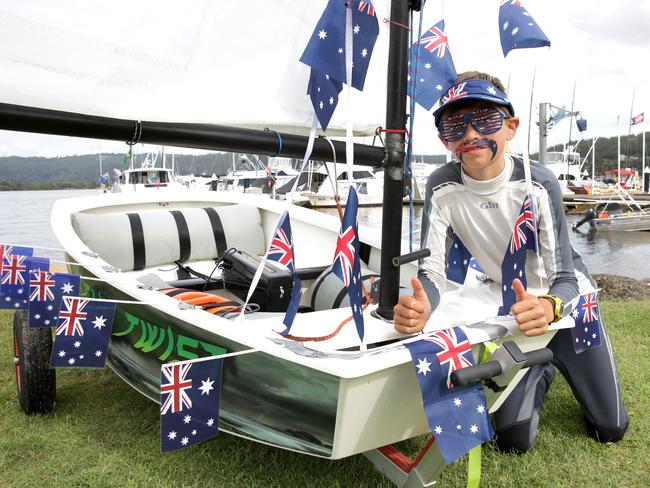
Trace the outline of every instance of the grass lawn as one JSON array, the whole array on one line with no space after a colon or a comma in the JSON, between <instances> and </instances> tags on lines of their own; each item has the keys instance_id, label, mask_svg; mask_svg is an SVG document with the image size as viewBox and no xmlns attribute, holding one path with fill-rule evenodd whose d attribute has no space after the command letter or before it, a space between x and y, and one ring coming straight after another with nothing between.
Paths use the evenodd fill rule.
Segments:
<instances>
[{"instance_id":1,"label":"grass lawn","mask_svg":"<svg viewBox=\"0 0 650 488\"><path fill-rule=\"evenodd\" d=\"M12 343L12 313L1 311L0 319L0 487L139 487L304 486L315 487L392 486L363 456L336 461L329 461L282 451L224 434L190 449L164 455L159 452L159 407L133 391L109 370L58 370L57 375L57 405L53 414L28 417L21 412L16 399ZM540 423L540 431L535 449L524 455L499 454L488 443L483 450L481 487L646 487L650 485L650 371L650 302L605 302L603 306L622 380L623 396L633 421L624 440L617 444L599 444L587 437L578 406L563 378L559 376L550 389ZM465 485L465 458L444 471L441 486L461 487ZM402 449L414 453L426 440L422 438L402 443Z\"/></svg>"}]
</instances>

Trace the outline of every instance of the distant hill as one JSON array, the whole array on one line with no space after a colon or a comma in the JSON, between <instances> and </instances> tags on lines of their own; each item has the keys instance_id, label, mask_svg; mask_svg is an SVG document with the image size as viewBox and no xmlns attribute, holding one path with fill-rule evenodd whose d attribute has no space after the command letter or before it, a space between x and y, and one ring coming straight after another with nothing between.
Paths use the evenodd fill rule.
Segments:
<instances>
[{"instance_id":1,"label":"distant hill","mask_svg":"<svg viewBox=\"0 0 650 488\"><path fill-rule=\"evenodd\" d=\"M13 156L0 158L0 190L31 189L45 189L66 187L81 188L94 188L99 174L99 154L81 155L50 158L40 157L23 157ZM223 176L232 167L233 157L231 153L215 153L200 155L175 155L175 167L179 174L201 174ZM114 168L121 170L127 169L129 165L123 153L102 154L102 171L111 173ZM439 163L445 161L445 155L418 155L415 160L427 163ZM134 166L139 167L146 155L137 155ZM166 159L168 168L171 164L171 156ZM262 156L261 161L268 163L268 157ZM294 160L294 168L300 163Z\"/></svg>"}]
</instances>

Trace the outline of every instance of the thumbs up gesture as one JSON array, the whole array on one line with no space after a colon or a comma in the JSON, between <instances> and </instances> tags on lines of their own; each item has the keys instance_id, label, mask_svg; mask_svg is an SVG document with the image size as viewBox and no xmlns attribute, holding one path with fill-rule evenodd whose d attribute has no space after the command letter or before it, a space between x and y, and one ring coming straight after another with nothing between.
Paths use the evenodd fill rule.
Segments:
<instances>
[{"instance_id":1,"label":"thumbs up gesture","mask_svg":"<svg viewBox=\"0 0 650 488\"><path fill-rule=\"evenodd\" d=\"M398 302L394 307L394 326L397 331L404 334L413 334L421 331L424 327L431 314L431 306L422 284L418 278L414 277L410 280L414 291L412 296L404 295L400 296Z\"/></svg>"},{"instance_id":2,"label":"thumbs up gesture","mask_svg":"<svg viewBox=\"0 0 650 488\"><path fill-rule=\"evenodd\" d=\"M520 330L527 336L535 336L543 334L548 331L548 325L553 320L554 314L553 307L549 300L535 296L527 292L519 279L514 279L512 283L513 290L515 294L517 302L512 306L511 311L517 323Z\"/></svg>"}]
</instances>

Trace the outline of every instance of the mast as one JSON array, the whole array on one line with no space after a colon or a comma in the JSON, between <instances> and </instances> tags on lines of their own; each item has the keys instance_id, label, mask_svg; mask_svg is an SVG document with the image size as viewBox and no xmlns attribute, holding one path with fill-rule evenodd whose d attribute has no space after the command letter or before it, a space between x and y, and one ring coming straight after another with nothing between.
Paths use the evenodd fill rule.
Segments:
<instances>
[{"instance_id":1,"label":"mast","mask_svg":"<svg viewBox=\"0 0 650 488\"><path fill-rule=\"evenodd\" d=\"M574 112L575 93L576 91L577 80L575 80L574 83L571 109L569 125L569 139L567 147L568 147L568 154L566 155L567 161L567 171L565 177L568 185L569 183L570 166L572 147L571 143L572 129L572 124Z\"/></svg>"},{"instance_id":2,"label":"mast","mask_svg":"<svg viewBox=\"0 0 650 488\"><path fill-rule=\"evenodd\" d=\"M632 120L633 114L633 110L635 95L635 87L634 87L631 101L630 114L628 122L629 127L628 136L631 135ZM628 143L628 149L629 147L629 141Z\"/></svg>"},{"instance_id":3,"label":"mast","mask_svg":"<svg viewBox=\"0 0 650 488\"><path fill-rule=\"evenodd\" d=\"M617 117L617 172L618 170L617 177L617 187L620 187L621 171L621 143L619 123L620 121L620 113Z\"/></svg>"},{"instance_id":4,"label":"mast","mask_svg":"<svg viewBox=\"0 0 650 488\"><path fill-rule=\"evenodd\" d=\"M409 26L409 3L405 0L391 0L389 52L387 82L386 128L390 131L386 133L386 157L384 161L384 184L383 201L380 282L379 305L376 313L385 319L392 320L394 315L393 307L398 302L400 270L398 266L393 265L392 259L401 254L401 231L395 232L402 227L402 197L404 182L404 173L403 168L405 152L406 106L407 75L409 32L404 26Z\"/></svg>"},{"instance_id":5,"label":"mast","mask_svg":"<svg viewBox=\"0 0 650 488\"><path fill-rule=\"evenodd\" d=\"M546 161L547 139L548 132L547 121L547 113L548 103L541 102L539 105L539 118L538 116L539 124L539 162L544 165Z\"/></svg>"}]
</instances>

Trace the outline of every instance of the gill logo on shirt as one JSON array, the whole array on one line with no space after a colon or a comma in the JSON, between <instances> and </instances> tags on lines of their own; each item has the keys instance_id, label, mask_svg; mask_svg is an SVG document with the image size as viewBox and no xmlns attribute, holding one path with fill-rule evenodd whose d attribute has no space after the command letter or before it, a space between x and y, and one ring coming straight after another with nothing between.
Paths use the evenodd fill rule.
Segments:
<instances>
[{"instance_id":1,"label":"gill logo on shirt","mask_svg":"<svg viewBox=\"0 0 650 488\"><path fill-rule=\"evenodd\" d=\"M485 202L483 202L480 204L480 208L483 209L498 209L499 207L498 203L489 201Z\"/></svg>"}]
</instances>

